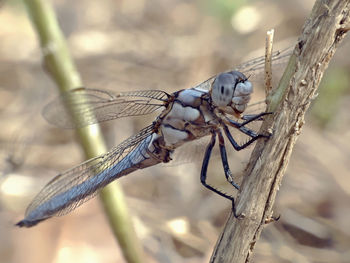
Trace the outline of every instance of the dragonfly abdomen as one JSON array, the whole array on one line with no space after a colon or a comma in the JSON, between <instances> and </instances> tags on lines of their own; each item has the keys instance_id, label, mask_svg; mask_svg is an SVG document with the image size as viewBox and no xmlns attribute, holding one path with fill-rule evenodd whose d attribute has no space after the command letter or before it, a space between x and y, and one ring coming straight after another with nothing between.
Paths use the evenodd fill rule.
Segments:
<instances>
[{"instance_id":1,"label":"dragonfly abdomen","mask_svg":"<svg viewBox=\"0 0 350 263\"><path fill-rule=\"evenodd\" d=\"M116 160L108 154L103 158L107 158L105 162L92 165L90 169L86 170L78 182L72 182L70 186L57 192L56 194L50 196L50 189L58 189L60 180L50 182L45 188L48 192L39 193L38 198L41 199L38 204L33 206L33 208L28 210L25 219L17 223L18 226L24 226L28 227L33 226L42 221L53 216L58 216L63 215L71 211L89 199L95 196L97 191L116 179L128 174L138 169L142 169L151 166L155 165L163 161L168 161L169 151L158 147L154 142L159 137L156 133L152 133L145 138L131 151L120 160Z\"/></svg>"}]
</instances>

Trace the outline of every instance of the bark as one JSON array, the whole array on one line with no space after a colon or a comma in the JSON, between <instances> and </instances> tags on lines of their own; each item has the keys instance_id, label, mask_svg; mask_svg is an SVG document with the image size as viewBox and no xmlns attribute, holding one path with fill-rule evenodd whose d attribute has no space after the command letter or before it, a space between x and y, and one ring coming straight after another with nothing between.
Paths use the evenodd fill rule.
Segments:
<instances>
[{"instance_id":1,"label":"bark","mask_svg":"<svg viewBox=\"0 0 350 263\"><path fill-rule=\"evenodd\" d=\"M268 110L275 113L267 117L262 126L262 132L271 131L274 135L268 140L258 142L252 154L241 189L242 189L236 201L237 214L245 215L243 219L235 219L231 214L218 240L210 262L248 262L251 258L255 245L259 238L263 228L271 219L274 200L287 166L293 147L305 121L304 120L305 113L314 97L324 72L338 45L344 37L349 29L349 19L350 0L317 0L313 8L310 17L306 20L302 33L296 45L286 70L277 89L273 90L269 100Z\"/></svg>"}]
</instances>

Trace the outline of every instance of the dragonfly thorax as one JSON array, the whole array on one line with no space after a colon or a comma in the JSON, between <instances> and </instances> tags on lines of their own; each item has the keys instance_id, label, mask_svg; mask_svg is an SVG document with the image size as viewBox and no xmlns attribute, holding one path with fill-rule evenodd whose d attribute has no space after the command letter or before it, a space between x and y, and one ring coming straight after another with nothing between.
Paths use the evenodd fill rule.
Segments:
<instances>
[{"instance_id":1,"label":"dragonfly thorax","mask_svg":"<svg viewBox=\"0 0 350 263\"><path fill-rule=\"evenodd\" d=\"M246 109L247 105L250 100L250 95L253 91L253 87L250 81L248 81L246 76L240 72L236 71L232 71L225 73L219 74L215 79L212 85L210 94L211 96L212 103L216 106L220 108L224 111L228 113L241 113Z\"/></svg>"}]
</instances>

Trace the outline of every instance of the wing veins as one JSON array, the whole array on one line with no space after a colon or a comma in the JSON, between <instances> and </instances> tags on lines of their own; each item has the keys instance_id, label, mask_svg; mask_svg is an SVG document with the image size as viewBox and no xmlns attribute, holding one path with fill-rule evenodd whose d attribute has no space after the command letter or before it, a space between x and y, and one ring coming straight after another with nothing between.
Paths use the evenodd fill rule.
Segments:
<instances>
[{"instance_id":1,"label":"wing veins","mask_svg":"<svg viewBox=\"0 0 350 263\"><path fill-rule=\"evenodd\" d=\"M253 75L253 73L260 70L264 67L265 61L265 56L260 56L260 57L250 60L239 65L233 69L226 71L227 72L234 70L240 71L246 75L250 74ZM281 62L281 65L282 64L284 60L288 58L292 54L293 50L294 47L289 47L283 50L273 52L272 57L273 66L276 65L276 62ZM212 81L216 78L216 74L205 81L195 86L194 87L194 88L198 88L206 90L209 90L211 86Z\"/></svg>"},{"instance_id":2,"label":"wing veins","mask_svg":"<svg viewBox=\"0 0 350 263\"><path fill-rule=\"evenodd\" d=\"M74 187L84 182L109 169L115 164L124 158L138 146L138 144L153 132L153 124L143 129L135 135L127 139L110 151L98 157L93 158L56 176L42 189L27 208L26 215L27 215L41 205L58 195L68 191ZM65 213L69 212L79 205L86 201L94 196L94 192L96 192L103 186L96 189L92 188L87 190L86 193L82 193L82 195L86 195L86 200L83 198L84 201L78 200L75 201L70 205L61 210L67 211ZM108 177L110 172L106 171L103 178ZM59 210L55 214L63 215Z\"/></svg>"},{"instance_id":3,"label":"wing veins","mask_svg":"<svg viewBox=\"0 0 350 263\"><path fill-rule=\"evenodd\" d=\"M44 107L43 114L44 118L50 123L63 128L70 128L83 127L92 124L110 120L123 117L144 115L149 114L165 106L169 95L166 93L158 90L126 92L114 95L107 91L93 89L79 88L65 93L54 100ZM79 116L79 120L74 120L68 110L70 108L74 116ZM107 96L107 98L100 96L100 94ZM137 107L133 110L132 106Z\"/></svg>"}]
</instances>

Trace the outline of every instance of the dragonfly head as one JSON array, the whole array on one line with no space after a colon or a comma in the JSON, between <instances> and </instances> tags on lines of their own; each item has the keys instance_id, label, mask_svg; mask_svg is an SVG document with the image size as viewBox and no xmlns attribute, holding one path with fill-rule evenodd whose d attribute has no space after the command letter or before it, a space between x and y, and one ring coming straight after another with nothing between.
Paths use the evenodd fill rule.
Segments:
<instances>
[{"instance_id":1,"label":"dragonfly head","mask_svg":"<svg viewBox=\"0 0 350 263\"><path fill-rule=\"evenodd\" d=\"M253 91L253 87L252 84L243 73L236 71L233 71L225 73L219 74L214 81L210 92L212 103L219 108L225 112L230 114L239 115L246 109L247 105L250 100L250 95Z\"/></svg>"}]
</instances>

